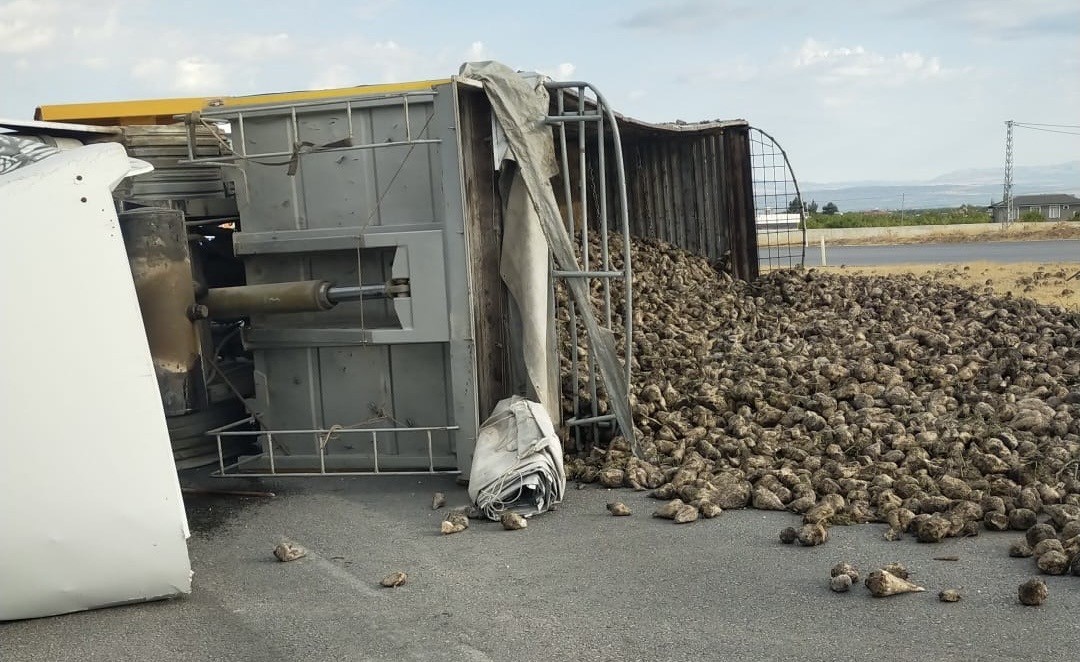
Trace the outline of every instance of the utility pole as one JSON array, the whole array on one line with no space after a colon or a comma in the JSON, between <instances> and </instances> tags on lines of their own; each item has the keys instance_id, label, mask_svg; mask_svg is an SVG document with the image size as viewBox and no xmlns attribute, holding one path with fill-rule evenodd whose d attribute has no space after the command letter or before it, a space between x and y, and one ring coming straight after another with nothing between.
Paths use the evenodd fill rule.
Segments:
<instances>
[{"instance_id":1,"label":"utility pole","mask_svg":"<svg viewBox=\"0 0 1080 662\"><path fill-rule=\"evenodd\" d=\"M906 192L902 192L901 213L900 223L903 225L904 218L905 212L905 200Z\"/></svg>"},{"instance_id":2,"label":"utility pole","mask_svg":"<svg viewBox=\"0 0 1080 662\"><path fill-rule=\"evenodd\" d=\"M1005 122L1007 131L1006 134L1006 148L1005 171L1003 190L1003 205L1005 213L1004 222L1006 226L1012 222L1013 200L1012 192L1013 178L1013 130L1014 120L1009 120Z\"/></svg>"}]
</instances>

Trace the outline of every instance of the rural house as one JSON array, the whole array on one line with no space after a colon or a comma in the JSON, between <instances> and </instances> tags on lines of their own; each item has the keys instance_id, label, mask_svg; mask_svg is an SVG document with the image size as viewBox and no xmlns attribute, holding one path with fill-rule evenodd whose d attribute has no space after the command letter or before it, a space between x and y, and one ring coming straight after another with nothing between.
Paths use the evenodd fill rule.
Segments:
<instances>
[{"instance_id":1,"label":"rural house","mask_svg":"<svg viewBox=\"0 0 1080 662\"><path fill-rule=\"evenodd\" d=\"M1080 198L1070 194L1038 194L1014 196L1013 201L1014 212L1012 220L1016 220L1028 212L1034 211L1048 220L1070 220L1080 215ZM1004 222L1006 219L1005 202L996 202L990 206L993 222Z\"/></svg>"}]
</instances>

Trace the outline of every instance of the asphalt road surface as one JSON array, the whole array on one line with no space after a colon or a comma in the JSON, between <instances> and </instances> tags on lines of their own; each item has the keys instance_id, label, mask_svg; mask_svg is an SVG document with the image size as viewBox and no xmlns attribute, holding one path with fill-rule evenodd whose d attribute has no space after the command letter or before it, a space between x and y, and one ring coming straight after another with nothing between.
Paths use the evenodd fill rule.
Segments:
<instances>
[{"instance_id":1,"label":"asphalt road surface","mask_svg":"<svg viewBox=\"0 0 1080 662\"><path fill-rule=\"evenodd\" d=\"M1056 240L1052 241L991 242L929 244L915 244L880 246L826 246L826 257L828 265L868 266L872 265L956 263L974 261L986 261L1004 263L1031 262L1080 262L1080 240ZM821 247L811 245L806 248L806 267L821 266ZM768 258L768 251L762 250L760 254L764 265ZM780 254L787 255L787 247L780 249ZM778 251L772 250L774 257Z\"/></svg>"},{"instance_id":2,"label":"asphalt road surface","mask_svg":"<svg viewBox=\"0 0 1080 662\"><path fill-rule=\"evenodd\" d=\"M880 525L832 528L830 542L814 549L780 545L777 531L798 521L794 515L746 510L682 526L647 516L658 503L638 492L572 488L560 510L532 519L527 529L508 533L497 524L476 522L463 533L443 537L437 530L443 514L429 508L433 491L447 492L450 506L466 502L465 491L446 478L377 477L279 480L263 483L209 481L215 486L278 491L275 499L200 497L188 503L193 536L189 544L195 572L193 593L186 598L0 625L0 657L4 662L229 660L241 661L450 660L1075 660L1080 650L1080 577L1045 577L1051 595L1041 608L1019 605L1016 586L1036 573L1033 559L1009 559L1005 549L1019 534L989 534L932 545L884 541ZM903 561L927 592L874 599L861 584L843 595L828 590L829 568L844 560L866 572L886 562ZM270 551L283 537L305 546L311 554L291 563L276 563ZM378 588L379 579L397 569L409 573L408 584L398 589ZM611 518L603 505L616 497L633 507L632 518ZM960 588L964 599L952 605L936 600L942 588ZM931 560L946 553L960 556L956 562Z\"/></svg>"}]
</instances>

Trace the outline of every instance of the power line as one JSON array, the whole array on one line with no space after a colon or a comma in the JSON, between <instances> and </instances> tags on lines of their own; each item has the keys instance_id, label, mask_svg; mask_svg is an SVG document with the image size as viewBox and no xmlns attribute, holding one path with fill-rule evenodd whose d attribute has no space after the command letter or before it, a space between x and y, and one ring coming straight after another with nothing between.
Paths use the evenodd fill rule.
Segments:
<instances>
[{"instance_id":1,"label":"power line","mask_svg":"<svg viewBox=\"0 0 1080 662\"><path fill-rule=\"evenodd\" d=\"M1080 136L1080 132L1066 131L1056 129L1042 128L1032 125L1023 124L1019 123L1015 123L1014 126L1031 130L1054 133L1069 135L1075 135Z\"/></svg>"},{"instance_id":2,"label":"power line","mask_svg":"<svg viewBox=\"0 0 1080 662\"><path fill-rule=\"evenodd\" d=\"M1080 129L1080 125L1056 124L1035 123L1027 122L1020 122L1017 124L1022 124L1030 126L1048 127L1063 128L1071 128Z\"/></svg>"}]
</instances>

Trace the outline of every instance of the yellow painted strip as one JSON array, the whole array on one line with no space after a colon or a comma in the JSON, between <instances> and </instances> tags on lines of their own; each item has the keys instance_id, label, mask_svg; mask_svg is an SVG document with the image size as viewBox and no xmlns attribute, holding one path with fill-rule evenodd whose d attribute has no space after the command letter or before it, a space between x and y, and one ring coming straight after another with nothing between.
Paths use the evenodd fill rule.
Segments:
<instances>
[{"instance_id":1,"label":"yellow painted strip","mask_svg":"<svg viewBox=\"0 0 1080 662\"><path fill-rule=\"evenodd\" d=\"M192 97L49 105L39 106L35 112L35 119L42 121L75 122L98 125L124 125L167 124L175 122L175 116L187 114L209 107L234 107L255 105L293 103L343 97L389 94L430 89L438 85L450 82L450 79L433 79L421 81L357 86L351 87L230 97Z\"/></svg>"},{"instance_id":2,"label":"yellow painted strip","mask_svg":"<svg viewBox=\"0 0 1080 662\"><path fill-rule=\"evenodd\" d=\"M228 97L222 99L224 107L271 104L290 103L341 97L390 94L431 89L435 86L450 82L450 79L434 79L421 81L368 85L343 88L265 94L248 96Z\"/></svg>"},{"instance_id":3,"label":"yellow painted strip","mask_svg":"<svg viewBox=\"0 0 1080 662\"><path fill-rule=\"evenodd\" d=\"M169 122L173 122L172 116L176 114L185 114L202 108L208 100L199 96L198 98L174 98L93 103L81 103L39 106L35 113L35 120L77 122L91 124L155 124L158 117L169 117Z\"/></svg>"}]
</instances>

